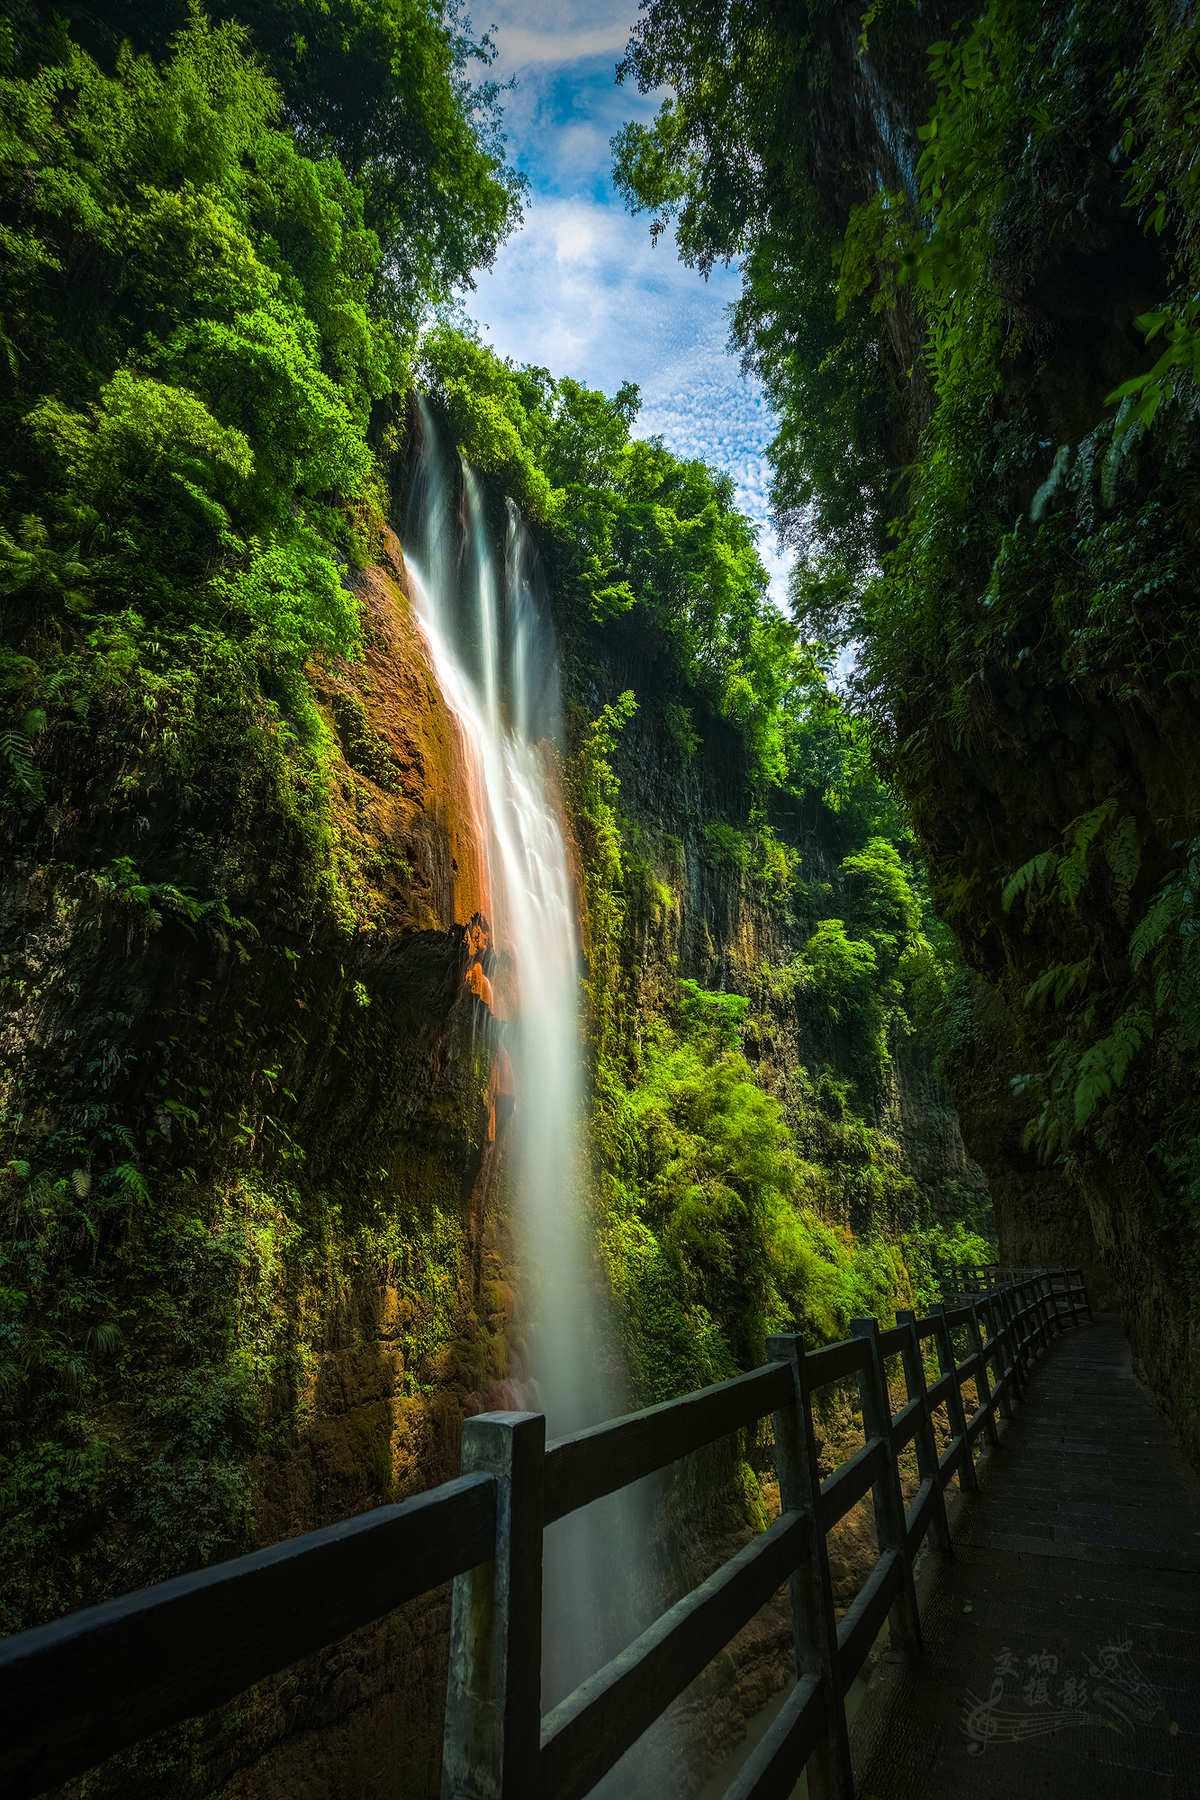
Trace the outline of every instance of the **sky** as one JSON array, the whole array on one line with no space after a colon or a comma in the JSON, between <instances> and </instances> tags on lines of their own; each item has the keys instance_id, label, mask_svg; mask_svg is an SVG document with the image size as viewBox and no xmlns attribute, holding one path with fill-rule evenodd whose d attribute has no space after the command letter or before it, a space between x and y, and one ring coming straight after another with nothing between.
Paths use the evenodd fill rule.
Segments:
<instances>
[{"instance_id":1,"label":"sky","mask_svg":"<svg viewBox=\"0 0 1200 1800\"><path fill-rule=\"evenodd\" d=\"M610 138L627 118L652 118L657 103L630 83L618 87L614 74L637 10L634 0L476 0L475 25L491 25L499 57L491 74L516 86L503 97L509 153L530 184L523 226L503 246L492 269L481 274L465 305L497 352L612 392L626 379L637 383L643 397L636 433L660 436L677 455L701 458L734 476L739 506L761 527L759 545L777 603L784 604L787 564L769 520L767 446L774 429L767 402L727 349L727 308L740 288L736 272L717 269L707 281L682 266L667 235L652 245L647 216L629 216L612 184Z\"/></svg>"}]
</instances>

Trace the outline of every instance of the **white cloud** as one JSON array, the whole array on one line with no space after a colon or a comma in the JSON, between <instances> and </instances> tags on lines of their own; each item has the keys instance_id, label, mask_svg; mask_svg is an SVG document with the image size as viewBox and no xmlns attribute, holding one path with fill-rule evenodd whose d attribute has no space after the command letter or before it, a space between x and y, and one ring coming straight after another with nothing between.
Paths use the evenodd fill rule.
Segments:
<instances>
[{"instance_id":1,"label":"white cloud","mask_svg":"<svg viewBox=\"0 0 1200 1800\"><path fill-rule=\"evenodd\" d=\"M533 5L502 7L496 21L499 73L517 72L517 84L505 107L509 141L532 186L524 227L501 250L493 268L480 276L470 309L497 350L519 362L537 364L610 392L631 379L643 393L638 433L659 436L678 454L702 459L732 474L740 507L761 527L760 547L778 604L785 599L788 562L769 522L767 447L774 425L758 386L745 378L726 345L726 307L739 289L736 273L717 270L707 283L682 265L670 240L651 244L646 220L627 215L611 188L608 141L624 119L651 113L655 102L613 82L613 63L626 42L634 13L627 0L605 7L550 0L533 0Z\"/></svg>"},{"instance_id":2,"label":"white cloud","mask_svg":"<svg viewBox=\"0 0 1200 1800\"><path fill-rule=\"evenodd\" d=\"M609 55L616 59L623 53L629 34L628 21L624 18L611 24L563 31L508 27L496 33L499 52L496 66L502 77L513 70L539 63L561 63L601 55Z\"/></svg>"},{"instance_id":3,"label":"white cloud","mask_svg":"<svg viewBox=\"0 0 1200 1800\"><path fill-rule=\"evenodd\" d=\"M609 4L588 4L586 0L535 0L514 4L502 2L477 8L479 24L490 18L498 51L497 69L502 77L530 64L566 63L603 54L616 59L623 51L630 33L634 9L624 0L614 0Z\"/></svg>"}]
</instances>

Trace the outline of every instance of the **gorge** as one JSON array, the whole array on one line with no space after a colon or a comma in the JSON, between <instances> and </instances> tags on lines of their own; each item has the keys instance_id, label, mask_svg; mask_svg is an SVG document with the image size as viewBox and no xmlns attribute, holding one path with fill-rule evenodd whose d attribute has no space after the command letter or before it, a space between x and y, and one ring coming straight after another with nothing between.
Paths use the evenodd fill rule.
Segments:
<instances>
[{"instance_id":1,"label":"gorge","mask_svg":"<svg viewBox=\"0 0 1200 1800\"><path fill-rule=\"evenodd\" d=\"M498 354L452 304L516 226L523 193L500 134L504 94L462 15L431 0L68 4L17 9L0 36L5 265L0 281L0 411L13 452L0 484L0 1126L0 1628L5 1632L416 1493L455 1474L463 1419L495 1408L545 1411L551 1436L755 1367L772 1332L832 1341L856 1318L938 1301L937 1266L1069 1258L1126 1317L1140 1362L1181 1439L1195 1447L1195 979L1193 186L1195 18L1156 4L1144 44L1131 6L867 8L851 29L842 8L650 0L623 69L651 98L616 144L618 181L702 270L733 257L745 283L732 328L775 409L774 504L796 558L785 612L730 475L642 430L637 389L602 390ZM437 1792L449 1601L441 1591L87 1780L86 1796L429 1800ZM742 1542L780 1503L765 1440L751 1432L548 1534L545 1695L556 1698ZM644 1777L655 1793L697 1787L787 1678L787 1620L772 1613L682 1706L682 1736ZM841 1401L820 1416L830 1461L862 1419ZM837 1598L854 1592L862 1544L836 1544Z\"/></svg>"}]
</instances>

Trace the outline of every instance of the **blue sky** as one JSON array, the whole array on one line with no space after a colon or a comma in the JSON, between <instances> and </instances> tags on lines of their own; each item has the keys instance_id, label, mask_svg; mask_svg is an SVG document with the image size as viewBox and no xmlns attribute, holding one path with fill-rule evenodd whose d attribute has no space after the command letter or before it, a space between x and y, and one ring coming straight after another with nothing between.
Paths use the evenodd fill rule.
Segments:
<instances>
[{"instance_id":1,"label":"blue sky","mask_svg":"<svg viewBox=\"0 0 1200 1800\"><path fill-rule=\"evenodd\" d=\"M651 245L647 218L628 216L611 182L609 141L626 118L652 116L654 101L614 82L614 73L635 16L635 0L581 4L579 0L478 0L475 23L492 24L499 57L493 74L517 83L504 100L510 153L530 183L525 222L466 299L466 307L497 351L612 392L624 380L636 381L643 397L637 432L661 437L677 453L714 463L734 476L740 507L761 526L760 546L777 600L783 602L786 567L768 518L766 447L773 430L770 412L756 384L746 380L727 348L726 308L739 289L736 272L716 270L707 282L681 265L668 238Z\"/></svg>"}]
</instances>

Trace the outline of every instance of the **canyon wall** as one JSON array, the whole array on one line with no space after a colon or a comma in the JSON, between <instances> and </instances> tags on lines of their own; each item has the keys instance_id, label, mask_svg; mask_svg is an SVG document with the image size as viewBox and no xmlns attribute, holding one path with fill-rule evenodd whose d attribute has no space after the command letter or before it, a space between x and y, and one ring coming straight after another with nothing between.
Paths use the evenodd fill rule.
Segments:
<instances>
[{"instance_id":1,"label":"canyon wall","mask_svg":"<svg viewBox=\"0 0 1200 1800\"><path fill-rule=\"evenodd\" d=\"M674 220L685 257L703 271L728 258L743 268L732 333L776 410L772 499L799 557L792 597L810 631L853 647L857 689L879 759L907 806L938 908L972 974L952 999L947 1064L970 1147L990 1176L1003 1255L1016 1261L1083 1262L1099 1300L1117 1299L1137 1360L1190 1454L1200 1457L1200 1335L1197 1331L1200 1010L1195 959L1200 776L1194 731L1196 604L1200 207L1192 170L1200 28L1194 8L1072 0L1063 6L935 4L850 11L826 1L714 7L709 33L694 34L686 0L647 0L629 48L628 75L672 98L653 124L630 124L617 142L617 185L661 227Z\"/></svg>"},{"instance_id":2,"label":"canyon wall","mask_svg":"<svg viewBox=\"0 0 1200 1800\"><path fill-rule=\"evenodd\" d=\"M218 852L245 869L238 909L197 913L178 878L154 880L156 858L175 871L180 849L171 812L140 824L86 811L86 771L74 771L81 807L5 881L3 1050L14 1184L24 1168L36 1208L39 1173L94 1128L131 1146L127 1203L90 1221L87 1158L56 1180L78 1210L73 1230L29 1254L43 1326L37 1366L16 1402L6 1521L5 1619L9 1629L420 1490L455 1473L462 1417L513 1401L521 1375L520 1277L508 1238L502 1174L506 1094L497 1088L494 1028L481 977L488 941L460 747L410 609L397 542L361 580L366 656L312 677L329 732L334 832L315 857L338 870L338 886L312 878L313 846L268 791L212 796L212 834L187 850L197 863ZM685 742L662 712L679 697L655 643L625 625L587 655L568 643L565 674L571 725L563 787L585 722L631 686L640 700L613 753L626 853L616 975L624 1021L634 1034L673 1006L680 980L756 996L745 1046L757 1078L801 1131L812 1127L807 1068L839 1059L838 1031L791 990L764 988L764 970L787 967L837 888L839 851L817 806L774 821L817 896L798 910L764 894L755 869L730 850L749 823L743 755L735 733L696 704ZM140 1749L90 1781L88 1795L173 1790L185 1794L427 1797L435 1791L448 1596L435 1594L210 1718ZM926 1051L908 1041L864 1106L876 1135L842 1159L889 1170L879 1198L834 1174L820 1204L843 1227L886 1234L923 1217L958 1218L983 1192ZM685 1586L748 1528L735 1467L719 1461L689 1492L700 1535L662 1579ZM786 1624L774 1621L749 1678L726 1687L706 1731L725 1744L786 1667ZM71 1289L107 1326L70 1346ZM139 856L136 880L110 853L130 831ZM658 1383L690 1384L666 1364ZM587 830L568 812L578 847Z\"/></svg>"}]
</instances>

